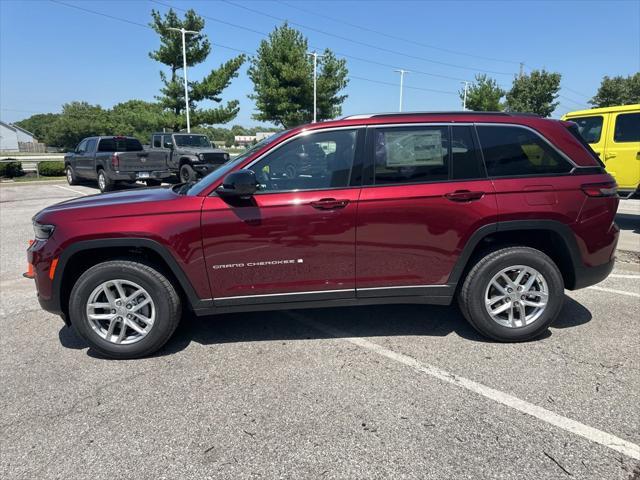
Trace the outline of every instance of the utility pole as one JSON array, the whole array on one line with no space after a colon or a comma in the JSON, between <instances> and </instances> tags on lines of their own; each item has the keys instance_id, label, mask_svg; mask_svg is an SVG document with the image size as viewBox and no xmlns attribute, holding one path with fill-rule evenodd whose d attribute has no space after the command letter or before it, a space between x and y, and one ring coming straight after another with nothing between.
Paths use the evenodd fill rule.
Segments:
<instances>
[{"instance_id":1,"label":"utility pole","mask_svg":"<svg viewBox=\"0 0 640 480\"><path fill-rule=\"evenodd\" d=\"M524 62L520 62L519 67L519 78L522 78L524 74Z\"/></svg>"},{"instance_id":2,"label":"utility pole","mask_svg":"<svg viewBox=\"0 0 640 480\"><path fill-rule=\"evenodd\" d=\"M397 69L393 71L400 73L400 87L399 108L399 112L402 112L403 100L403 85L404 75L407 73L411 73L410 71L402 69Z\"/></svg>"},{"instance_id":3,"label":"utility pole","mask_svg":"<svg viewBox=\"0 0 640 480\"><path fill-rule=\"evenodd\" d=\"M181 32L182 38L183 67L184 73L184 84L185 96L186 114L187 132L190 133L190 126L189 105L188 88L187 71L187 67L185 37L186 34L199 34L199 32L186 30L183 28L179 28L169 27L168 30Z\"/></svg>"},{"instance_id":4,"label":"utility pole","mask_svg":"<svg viewBox=\"0 0 640 480\"><path fill-rule=\"evenodd\" d=\"M464 87L463 104L463 111L466 111L466 106L467 96L468 86L470 82L466 81L463 81Z\"/></svg>"},{"instance_id":5,"label":"utility pole","mask_svg":"<svg viewBox=\"0 0 640 480\"><path fill-rule=\"evenodd\" d=\"M317 123L317 59L323 57L323 55L318 55L316 51L306 53L313 57L313 123Z\"/></svg>"}]
</instances>

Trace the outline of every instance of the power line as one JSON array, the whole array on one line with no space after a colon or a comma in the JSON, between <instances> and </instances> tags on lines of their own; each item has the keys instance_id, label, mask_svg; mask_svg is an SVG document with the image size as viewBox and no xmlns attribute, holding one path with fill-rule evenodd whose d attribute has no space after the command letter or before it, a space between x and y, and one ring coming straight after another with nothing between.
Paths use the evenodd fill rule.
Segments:
<instances>
[{"instance_id":1,"label":"power line","mask_svg":"<svg viewBox=\"0 0 640 480\"><path fill-rule=\"evenodd\" d=\"M399 68L399 66L344 53L343 52L333 51L337 56L362 62L393 69ZM257 30L230 22L221 20L204 14L199 15L208 20L237 28L257 34L267 38L269 33ZM418 70L413 69L412 72L421 75L458 81L463 81L468 80L465 78L457 77ZM157 0L149 0L150 2L180 11L185 12L188 10L187 9L179 7ZM319 50L324 50L317 46L310 45L310 47Z\"/></svg>"},{"instance_id":2,"label":"power line","mask_svg":"<svg viewBox=\"0 0 640 480\"><path fill-rule=\"evenodd\" d=\"M413 59L459 69L488 73L499 75L512 75L512 73L487 70L444 62L414 55L409 54L399 51L390 49L329 32L283 18L243 5L237 4L228 0L219 0L230 5L280 21L287 22L300 28L306 29L328 36L381 51L398 55ZM150 0L156 3L161 3L154 0Z\"/></svg>"},{"instance_id":3,"label":"power line","mask_svg":"<svg viewBox=\"0 0 640 480\"><path fill-rule=\"evenodd\" d=\"M511 64L518 64L518 61L501 59L497 58L484 56L445 48L420 42L410 39L394 35L367 27L342 20L338 18L319 13L282 0L274 0L288 7L319 17L328 19L333 21L339 23L368 32L377 34L389 38L401 41L419 46L453 54L486 60Z\"/></svg>"},{"instance_id":4,"label":"power line","mask_svg":"<svg viewBox=\"0 0 640 480\"><path fill-rule=\"evenodd\" d=\"M110 15L104 14L101 12L81 7L58 0L50 0L51 2L80 10L84 12L106 17L116 21L120 21L148 29L153 30L151 26ZM414 90L451 95L457 95L457 92L405 85L405 88ZM366 81L374 83L396 87L396 83L394 83L352 75L347 78ZM243 53L251 55L252 52L219 44L211 43L213 45L234 50ZM377 62L373 62L377 65L396 68L393 65ZM367 62L372 62L364 59L350 56L351 58ZM429 73L412 70L413 73L422 73L426 75ZM210 18L204 15L203 15L204 18ZM265 32L264 36L269 36ZM158 3L162 2L154 2Z\"/></svg>"}]
</instances>

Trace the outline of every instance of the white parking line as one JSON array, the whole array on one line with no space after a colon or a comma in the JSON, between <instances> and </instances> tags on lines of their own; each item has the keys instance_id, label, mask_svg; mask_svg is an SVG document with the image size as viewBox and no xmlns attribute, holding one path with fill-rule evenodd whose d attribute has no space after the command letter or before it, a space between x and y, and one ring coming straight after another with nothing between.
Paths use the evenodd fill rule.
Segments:
<instances>
[{"instance_id":1,"label":"white parking line","mask_svg":"<svg viewBox=\"0 0 640 480\"><path fill-rule=\"evenodd\" d=\"M627 278L632 279L636 278L640 279L640 275L628 274L609 274L608 278L609 277L616 278Z\"/></svg>"},{"instance_id":2,"label":"white parking line","mask_svg":"<svg viewBox=\"0 0 640 480\"><path fill-rule=\"evenodd\" d=\"M78 190L76 190L68 187L57 185L52 185L58 188L70 191L81 195L84 196L88 195L89 194Z\"/></svg>"},{"instance_id":3,"label":"white parking line","mask_svg":"<svg viewBox=\"0 0 640 480\"><path fill-rule=\"evenodd\" d=\"M589 288L589 289L612 293L640 298L640 293L631 292L603 287L593 286L587 288Z\"/></svg>"},{"instance_id":4,"label":"white parking line","mask_svg":"<svg viewBox=\"0 0 640 480\"><path fill-rule=\"evenodd\" d=\"M407 355L401 354L359 337L350 337L348 333L307 318L297 313L289 312L290 316L301 322L335 337L342 339L360 347L412 368L420 373L424 373L445 382L458 386L513 409L531 416L564 430L575 434L628 456L636 460L640 460L640 446L600 430L563 416L536 405L520 399L507 393L491 388L469 379L462 377L428 364L422 363Z\"/></svg>"}]
</instances>

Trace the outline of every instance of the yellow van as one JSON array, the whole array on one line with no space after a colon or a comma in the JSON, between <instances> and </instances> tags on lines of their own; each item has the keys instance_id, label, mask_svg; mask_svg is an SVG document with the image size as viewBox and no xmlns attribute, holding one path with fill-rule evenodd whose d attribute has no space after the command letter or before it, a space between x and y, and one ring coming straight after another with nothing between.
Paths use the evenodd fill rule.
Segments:
<instances>
[{"instance_id":1,"label":"yellow van","mask_svg":"<svg viewBox=\"0 0 640 480\"><path fill-rule=\"evenodd\" d=\"M640 104L599 108L570 112L563 116L561 120L568 120L576 123L581 134L585 140L599 156L604 163L607 171L615 178L618 184L620 193L624 196L629 196L639 191L640 185Z\"/></svg>"}]
</instances>

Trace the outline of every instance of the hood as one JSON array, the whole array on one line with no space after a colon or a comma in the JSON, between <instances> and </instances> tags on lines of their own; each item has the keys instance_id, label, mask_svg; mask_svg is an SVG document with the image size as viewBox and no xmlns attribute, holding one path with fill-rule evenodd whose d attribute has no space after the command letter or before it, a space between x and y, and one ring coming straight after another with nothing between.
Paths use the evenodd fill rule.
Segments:
<instances>
[{"instance_id":1,"label":"hood","mask_svg":"<svg viewBox=\"0 0 640 480\"><path fill-rule=\"evenodd\" d=\"M126 205L138 204L149 202L156 202L166 200L172 200L180 196L169 187L161 187L159 188L143 188L111 193L98 194L76 198L49 206L37 213L34 219L38 220L50 214L67 211L85 211L92 208L107 207L115 207Z\"/></svg>"}]
</instances>

